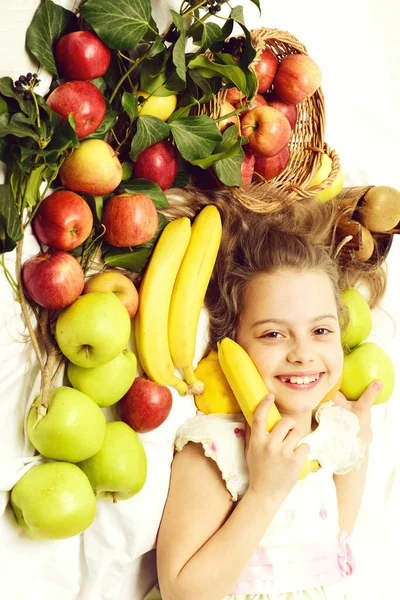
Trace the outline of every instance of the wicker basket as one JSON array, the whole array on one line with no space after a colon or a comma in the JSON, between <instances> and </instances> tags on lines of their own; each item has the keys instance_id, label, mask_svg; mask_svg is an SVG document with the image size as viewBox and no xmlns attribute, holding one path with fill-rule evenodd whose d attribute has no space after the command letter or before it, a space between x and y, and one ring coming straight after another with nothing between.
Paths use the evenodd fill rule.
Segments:
<instances>
[{"instance_id":1,"label":"wicker basket","mask_svg":"<svg viewBox=\"0 0 400 600\"><path fill-rule=\"evenodd\" d=\"M298 105L298 118L289 145L291 154L289 164L283 172L271 180L251 183L251 194L246 194L246 188L240 188L240 193L235 194L234 187L231 191L241 203L252 211L263 213L270 212L281 206L281 202L272 202L264 200L278 191L284 192L290 202L314 197L316 193L331 186L340 168L339 158L336 152L330 149L324 142L325 126L325 108L322 90L318 88L311 98ZM299 53L307 54L306 47L289 33L275 29L262 28L250 31L256 52L253 64L257 63L263 50L267 48L273 52L280 61L289 54ZM307 190L308 186L321 163L321 156L324 152L328 154L332 160L332 169L330 175L319 185ZM202 111L214 118L220 117L220 108L226 97L226 90L221 90L209 103L202 107Z\"/></svg>"},{"instance_id":2,"label":"wicker basket","mask_svg":"<svg viewBox=\"0 0 400 600\"><path fill-rule=\"evenodd\" d=\"M337 198L337 200L342 208L346 209L345 215L336 230L336 240L340 249L338 256L339 263L344 264L348 267L358 270L369 271L377 268L387 257L391 247L393 239L393 234L400 233L400 225L395 229L386 233L379 233L370 231L374 241L375 248L371 257L366 261L360 261L357 255L361 245L361 226L359 220L358 209L365 195L373 186L356 186L358 187L345 188Z\"/></svg>"}]
</instances>

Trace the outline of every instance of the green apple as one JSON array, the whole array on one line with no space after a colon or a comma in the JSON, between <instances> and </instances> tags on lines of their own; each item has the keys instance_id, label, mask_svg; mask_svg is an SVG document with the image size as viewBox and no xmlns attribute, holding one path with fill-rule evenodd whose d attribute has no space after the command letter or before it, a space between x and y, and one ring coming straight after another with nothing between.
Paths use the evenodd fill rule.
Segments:
<instances>
[{"instance_id":1,"label":"green apple","mask_svg":"<svg viewBox=\"0 0 400 600\"><path fill-rule=\"evenodd\" d=\"M345 356L340 391L345 395L348 400L358 400L369 384L376 380L381 380L383 384L382 389L375 399L374 404L380 404L389 400L394 388L395 376L393 363L385 351L377 344L370 342L365 342L353 349L349 354Z\"/></svg>"},{"instance_id":2,"label":"green apple","mask_svg":"<svg viewBox=\"0 0 400 600\"><path fill-rule=\"evenodd\" d=\"M18 522L33 539L64 539L79 534L89 527L95 518L96 510L96 500L88 478L76 465L64 462L51 462L35 466L23 475L13 488L11 492L11 505Z\"/></svg>"},{"instance_id":3,"label":"green apple","mask_svg":"<svg viewBox=\"0 0 400 600\"><path fill-rule=\"evenodd\" d=\"M131 322L128 312L120 300L111 292L94 292L81 296L61 313L57 320L55 333L57 342L62 353L73 363L83 368L92 368L108 363L119 355L126 347L130 334Z\"/></svg>"},{"instance_id":4,"label":"green apple","mask_svg":"<svg viewBox=\"0 0 400 600\"><path fill-rule=\"evenodd\" d=\"M68 378L73 387L88 395L101 407L111 406L123 397L130 388L136 376L137 362L135 354L131 351L126 349L114 359L108 363L91 369L86 369L73 364L69 363L67 370Z\"/></svg>"},{"instance_id":5,"label":"green apple","mask_svg":"<svg viewBox=\"0 0 400 600\"><path fill-rule=\"evenodd\" d=\"M371 311L367 302L361 293L357 288L351 287L344 290L341 295L342 303L347 309L349 320L348 324L342 332L341 337L342 345L352 348L364 341L369 337L372 329L372 318Z\"/></svg>"},{"instance_id":6,"label":"green apple","mask_svg":"<svg viewBox=\"0 0 400 600\"><path fill-rule=\"evenodd\" d=\"M38 416L38 409L40 402L40 398L36 399L30 410L27 421L27 434L32 444L43 456L56 460L72 462L79 462L88 458L96 453L101 447L104 440L106 425L106 419L100 408L88 395L69 387L61 386L51 390L49 397L49 403L47 413L39 421Z\"/></svg>"},{"instance_id":7,"label":"green apple","mask_svg":"<svg viewBox=\"0 0 400 600\"><path fill-rule=\"evenodd\" d=\"M127 499L138 493L142 488L145 482L147 474L147 460L144 448L138 434L125 423L118 421L107 423L105 439L102 447L98 453L79 464L81 468L88 477L97 498L111 498L114 502L118 499Z\"/></svg>"}]
</instances>

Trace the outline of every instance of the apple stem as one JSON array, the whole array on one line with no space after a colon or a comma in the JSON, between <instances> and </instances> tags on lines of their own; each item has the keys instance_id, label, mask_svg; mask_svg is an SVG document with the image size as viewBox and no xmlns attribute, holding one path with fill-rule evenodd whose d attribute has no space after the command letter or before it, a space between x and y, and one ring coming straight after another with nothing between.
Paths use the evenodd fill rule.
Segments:
<instances>
[{"instance_id":1,"label":"apple stem","mask_svg":"<svg viewBox=\"0 0 400 600\"><path fill-rule=\"evenodd\" d=\"M19 299L24 321L29 333L32 344L42 373L43 373L45 367L37 336L34 329L30 318L27 301L24 292L21 273L22 271L22 259L23 237L17 244L16 251L16 274L19 293Z\"/></svg>"},{"instance_id":2,"label":"apple stem","mask_svg":"<svg viewBox=\"0 0 400 600\"><path fill-rule=\"evenodd\" d=\"M115 492L112 492L113 504L116 504L117 502L117 500Z\"/></svg>"}]
</instances>

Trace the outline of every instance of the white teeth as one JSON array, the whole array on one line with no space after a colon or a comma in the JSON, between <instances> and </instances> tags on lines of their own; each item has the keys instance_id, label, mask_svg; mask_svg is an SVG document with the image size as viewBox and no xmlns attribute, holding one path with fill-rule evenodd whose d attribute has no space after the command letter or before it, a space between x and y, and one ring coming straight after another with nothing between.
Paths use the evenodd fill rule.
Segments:
<instances>
[{"instance_id":1,"label":"white teeth","mask_svg":"<svg viewBox=\"0 0 400 600\"><path fill-rule=\"evenodd\" d=\"M304 378L295 376L289 378L287 377L281 377L282 381L285 382L289 382L293 384L303 385L304 384L308 384L317 380L319 376L305 376Z\"/></svg>"}]
</instances>

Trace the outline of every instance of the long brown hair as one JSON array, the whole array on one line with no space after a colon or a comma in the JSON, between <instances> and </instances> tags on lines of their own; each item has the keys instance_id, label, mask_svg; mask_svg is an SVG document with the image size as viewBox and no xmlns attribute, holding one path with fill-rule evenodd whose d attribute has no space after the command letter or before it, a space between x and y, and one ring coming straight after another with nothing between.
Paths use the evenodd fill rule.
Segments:
<instances>
[{"instance_id":1,"label":"long brown hair","mask_svg":"<svg viewBox=\"0 0 400 600\"><path fill-rule=\"evenodd\" d=\"M206 304L210 317L209 348L215 347L217 342L227 336L235 339L241 311L249 281L256 273L274 271L281 268L301 270L310 269L321 269L328 275L332 283L340 315L345 322L345 315L340 300L340 291L361 281L368 287L370 307L376 306L383 294L386 284L386 274L382 267L370 272L354 270L351 265L340 264L340 242L336 236L336 227L342 216L341 208L333 202L323 204L316 200L308 200L295 203L287 202L285 196L278 192L269 200L277 208L266 214L254 213L243 207L234 194L227 188L204 194L197 189L189 187L185 190L172 190L168 194L171 207L163 211L169 219L184 216L193 217L207 204L215 204L220 211L223 227L221 244L206 296ZM251 193L248 188L245 195Z\"/></svg>"}]
</instances>

